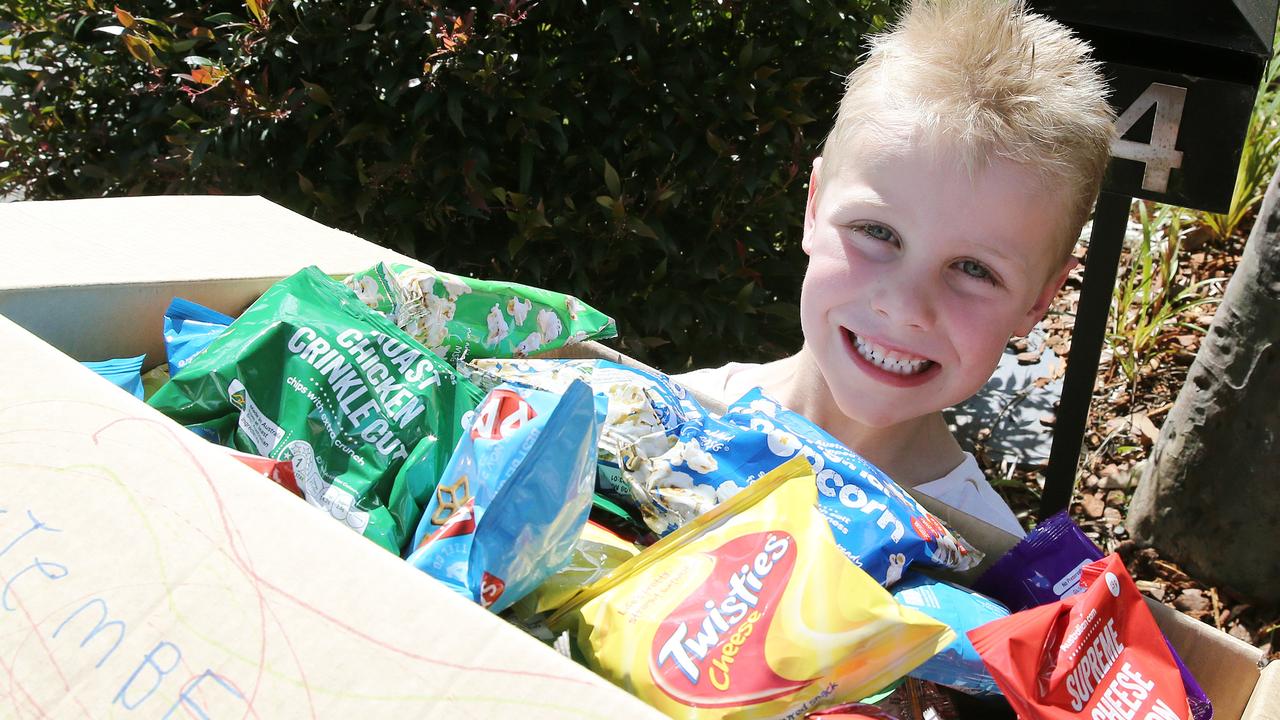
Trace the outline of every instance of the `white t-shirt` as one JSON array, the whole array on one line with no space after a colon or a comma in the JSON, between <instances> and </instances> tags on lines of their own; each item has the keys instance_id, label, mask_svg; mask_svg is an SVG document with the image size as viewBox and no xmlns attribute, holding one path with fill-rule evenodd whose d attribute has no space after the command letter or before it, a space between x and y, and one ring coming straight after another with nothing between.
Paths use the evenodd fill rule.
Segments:
<instances>
[{"instance_id":1,"label":"white t-shirt","mask_svg":"<svg viewBox=\"0 0 1280 720\"><path fill-rule=\"evenodd\" d=\"M915 486L913 490L975 517L1019 537L1026 534L1009 507L987 481L974 456L964 451L964 458L960 464L942 477ZM744 377L744 371L759 366L742 363L728 363L724 367L696 370L688 373L671 376L674 380L691 389L729 404L754 387Z\"/></svg>"}]
</instances>

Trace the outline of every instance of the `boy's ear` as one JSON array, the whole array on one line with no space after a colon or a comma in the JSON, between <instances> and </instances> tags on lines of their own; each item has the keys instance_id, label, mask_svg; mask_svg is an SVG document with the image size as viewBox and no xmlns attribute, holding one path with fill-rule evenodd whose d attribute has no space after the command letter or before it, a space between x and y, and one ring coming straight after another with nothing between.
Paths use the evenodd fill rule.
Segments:
<instances>
[{"instance_id":1,"label":"boy's ear","mask_svg":"<svg viewBox=\"0 0 1280 720\"><path fill-rule=\"evenodd\" d=\"M820 171L823 160L820 156L814 159L810 178L806 208L805 212L802 242L802 248L806 254L810 254L812 246L812 235L816 222L816 200L818 188Z\"/></svg>"},{"instance_id":2,"label":"boy's ear","mask_svg":"<svg viewBox=\"0 0 1280 720\"><path fill-rule=\"evenodd\" d=\"M1033 328L1045 315L1054 298L1064 285L1071 271L1079 265L1079 260L1073 256L1069 256L1060 269L1044 286L1032 307L1025 316L1023 325L1018 328L1018 334L1024 336L1030 333Z\"/></svg>"}]
</instances>

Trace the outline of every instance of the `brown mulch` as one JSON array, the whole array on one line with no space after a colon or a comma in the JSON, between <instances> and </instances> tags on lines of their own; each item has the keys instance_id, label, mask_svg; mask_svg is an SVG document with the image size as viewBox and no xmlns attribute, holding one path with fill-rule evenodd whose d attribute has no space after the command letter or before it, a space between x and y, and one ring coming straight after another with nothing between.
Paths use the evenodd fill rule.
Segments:
<instances>
[{"instance_id":1,"label":"brown mulch","mask_svg":"<svg viewBox=\"0 0 1280 720\"><path fill-rule=\"evenodd\" d=\"M1225 587L1216 587L1197 580L1152 548L1140 549L1129 537L1123 521L1141 468L1178 393L1198 349L1201 334L1173 326L1161 337L1147 369L1135 382L1128 382L1104 349L1095 386L1077 485L1070 512L1073 519L1105 552L1119 552L1141 591L1154 599L1262 649L1270 659L1280 659L1280 608L1254 606ZM974 451L1020 519L1037 516L1044 466L1014 466L991 463L980 444ZM1210 277L1230 278L1243 247L1244 237L1216 245L1193 236L1185 240L1179 274L1182 286ZM1068 352L1083 268L1075 270L1044 323L1049 347L1061 358ZM1192 316L1182 318L1204 327L1209 326L1216 303L1191 310ZM1045 383L1062 376L1066 365L1056 362L1050 377L1039 380ZM1025 341L1014 340L1010 346L1015 352L1026 351ZM1128 266L1129 252L1121 257L1121 269ZM1050 427L1055 419L1048 415L1040 421Z\"/></svg>"}]
</instances>

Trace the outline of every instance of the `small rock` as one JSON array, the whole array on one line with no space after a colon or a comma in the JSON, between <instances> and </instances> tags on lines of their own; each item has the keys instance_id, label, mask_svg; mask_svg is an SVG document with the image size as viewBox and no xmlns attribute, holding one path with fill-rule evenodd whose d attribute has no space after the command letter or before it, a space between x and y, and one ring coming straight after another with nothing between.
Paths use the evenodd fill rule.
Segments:
<instances>
[{"instance_id":1,"label":"small rock","mask_svg":"<svg viewBox=\"0 0 1280 720\"><path fill-rule=\"evenodd\" d=\"M1029 344L1027 338L1023 337L1018 337L1010 340L1008 344L1011 349L1019 353L1027 352L1029 348Z\"/></svg>"},{"instance_id":2,"label":"small rock","mask_svg":"<svg viewBox=\"0 0 1280 720\"><path fill-rule=\"evenodd\" d=\"M1117 532L1116 528L1123 527L1123 517L1119 510L1113 507L1106 507L1102 513L1104 522L1113 528L1112 532Z\"/></svg>"},{"instance_id":3,"label":"small rock","mask_svg":"<svg viewBox=\"0 0 1280 720\"><path fill-rule=\"evenodd\" d=\"M1105 500L1107 505L1118 508L1124 506L1127 501L1127 494L1120 490L1111 490L1107 492Z\"/></svg>"},{"instance_id":4,"label":"small rock","mask_svg":"<svg viewBox=\"0 0 1280 720\"><path fill-rule=\"evenodd\" d=\"M1164 600L1165 592L1164 584L1146 580L1137 580L1135 583L1138 589L1159 602Z\"/></svg>"},{"instance_id":5,"label":"small rock","mask_svg":"<svg viewBox=\"0 0 1280 720\"><path fill-rule=\"evenodd\" d=\"M1037 352L1024 352L1016 354L1016 358L1017 362L1022 365L1032 365L1039 362L1041 355Z\"/></svg>"},{"instance_id":6,"label":"small rock","mask_svg":"<svg viewBox=\"0 0 1280 720\"><path fill-rule=\"evenodd\" d=\"M1233 623L1228 630L1229 634L1250 644L1255 644L1255 640L1251 632L1241 623Z\"/></svg>"},{"instance_id":7,"label":"small rock","mask_svg":"<svg viewBox=\"0 0 1280 720\"><path fill-rule=\"evenodd\" d=\"M1081 497L1080 502L1085 514L1092 519L1096 519L1102 517L1105 509L1105 505L1102 499L1098 495L1090 494L1086 494Z\"/></svg>"},{"instance_id":8,"label":"small rock","mask_svg":"<svg viewBox=\"0 0 1280 720\"><path fill-rule=\"evenodd\" d=\"M1204 596L1201 590L1193 588L1187 588L1182 591L1177 598L1173 600L1174 607L1185 613L1205 613L1210 611L1211 605L1210 599Z\"/></svg>"}]
</instances>

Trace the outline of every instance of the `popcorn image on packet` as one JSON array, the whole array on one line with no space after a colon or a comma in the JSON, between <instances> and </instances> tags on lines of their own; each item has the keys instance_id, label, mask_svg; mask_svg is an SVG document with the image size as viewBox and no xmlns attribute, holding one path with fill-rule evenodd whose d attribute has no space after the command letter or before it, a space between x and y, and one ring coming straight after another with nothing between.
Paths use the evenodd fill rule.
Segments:
<instances>
[{"instance_id":1,"label":"popcorn image on packet","mask_svg":"<svg viewBox=\"0 0 1280 720\"><path fill-rule=\"evenodd\" d=\"M860 699L900 677L955 638L952 630L925 615L897 604L877 582L847 560L834 541L831 529L816 508L817 490L811 466L799 457L786 461L744 491L655 544L576 596L549 621L554 630L569 629L588 667L674 718L747 718L798 717L811 709Z\"/></svg>"},{"instance_id":2,"label":"popcorn image on packet","mask_svg":"<svg viewBox=\"0 0 1280 720\"><path fill-rule=\"evenodd\" d=\"M787 409L755 389L729 407L722 419L710 415L678 385L663 375L600 360L479 360L469 365L491 379L473 377L482 386L500 379L553 390L572 379L582 379L609 400L609 414L601 434L598 489L620 503L635 508L658 535L667 534L707 512L751 484L767 469L795 456L805 456L816 473L820 507L848 558L885 586L892 586L909 564L965 570L981 561L981 555L914 500L895 482L804 417Z\"/></svg>"},{"instance_id":3,"label":"popcorn image on packet","mask_svg":"<svg viewBox=\"0 0 1280 720\"><path fill-rule=\"evenodd\" d=\"M455 364L469 358L521 357L583 341L615 337L615 321L574 297L561 293L511 282L473 279L435 270L430 266L399 263L380 263L369 269L349 276L344 281L366 305L384 315L439 356Z\"/></svg>"},{"instance_id":4,"label":"popcorn image on packet","mask_svg":"<svg viewBox=\"0 0 1280 720\"><path fill-rule=\"evenodd\" d=\"M917 610L947 625L957 633L957 639L913 671L910 676L975 695L999 695L998 687L964 633L992 621L1009 616L1009 611L1001 604L969 589L908 570L900 582L891 589L894 599L903 605Z\"/></svg>"},{"instance_id":5,"label":"popcorn image on packet","mask_svg":"<svg viewBox=\"0 0 1280 720\"><path fill-rule=\"evenodd\" d=\"M1014 611L1018 611L1056 601L1083 591L1080 578L1083 568L1103 557L1103 553L1075 524L1064 510L1047 518L987 570L974 585L974 589L997 599ZM1180 672L1195 720L1212 720L1213 704L1172 646L1166 642Z\"/></svg>"},{"instance_id":6,"label":"popcorn image on packet","mask_svg":"<svg viewBox=\"0 0 1280 720\"><path fill-rule=\"evenodd\" d=\"M170 376L176 374L189 363L194 356L203 350L235 320L231 317L180 297L174 297L164 314L164 337Z\"/></svg>"},{"instance_id":7,"label":"popcorn image on packet","mask_svg":"<svg viewBox=\"0 0 1280 720\"><path fill-rule=\"evenodd\" d=\"M444 471L418 525L407 561L466 597L497 613L519 600L568 563L588 517L594 483L595 448L604 409L586 385L577 382L561 395L506 384L488 392Z\"/></svg>"},{"instance_id":8,"label":"popcorn image on packet","mask_svg":"<svg viewBox=\"0 0 1280 720\"><path fill-rule=\"evenodd\" d=\"M1068 718L1166 720L1188 720L1192 715L1176 663L1151 614L1118 555L1112 554L1083 568L1081 577L1085 590L1055 602L1025 610L967 632L968 636L1014 709L1023 720L1064 720Z\"/></svg>"},{"instance_id":9,"label":"popcorn image on packet","mask_svg":"<svg viewBox=\"0 0 1280 720\"><path fill-rule=\"evenodd\" d=\"M343 285L311 266L275 284L148 401L152 406L211 441L268 458L291 461L297 483L308 502L397 555L416 527L428 489L415 486L421 477L438 478L462 433L462 416L473 409L484 394L398 328L363 304ZM413 478L401 476L406 467L417 471Z\"/></svg>"}]
</instances>

